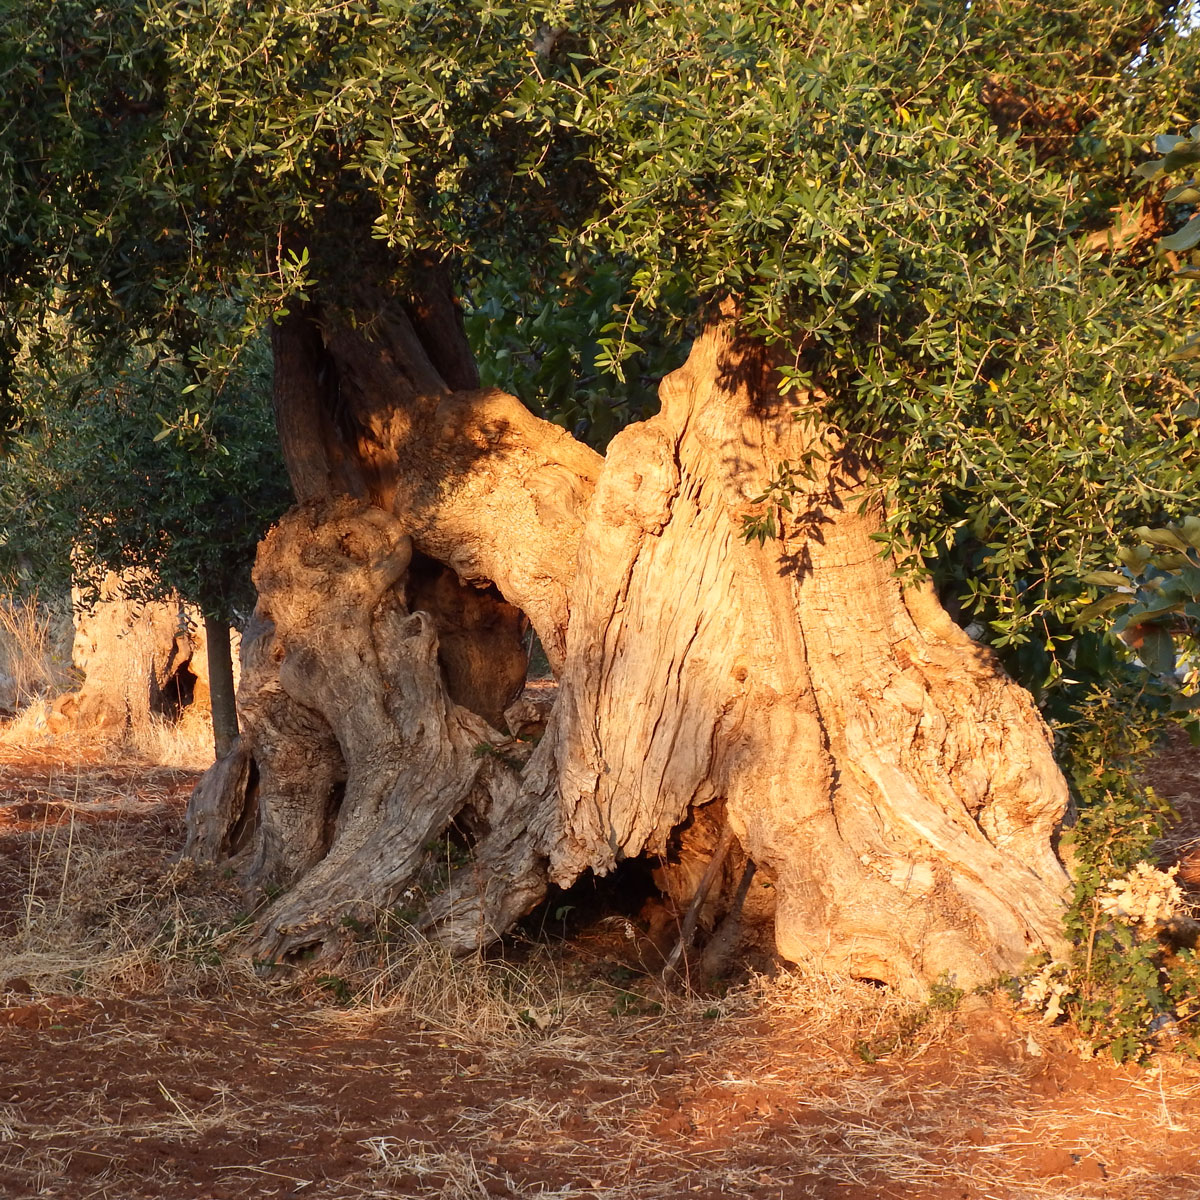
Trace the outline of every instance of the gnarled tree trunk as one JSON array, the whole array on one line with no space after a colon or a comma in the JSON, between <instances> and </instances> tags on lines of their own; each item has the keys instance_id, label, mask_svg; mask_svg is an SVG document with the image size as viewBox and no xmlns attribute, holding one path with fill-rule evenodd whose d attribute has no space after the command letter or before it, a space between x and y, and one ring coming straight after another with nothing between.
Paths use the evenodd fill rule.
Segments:
<instances>
[{"instance_id":1,"label":"gnarled tree trunk","mask_svg":"<svg viewBox=\"0 0 1200 1200\"><path fill-rule=\"evenodd\" d=\"M74 599L75 635L72 654L73 665L85 677L79 692L56 703L56 708L69 715L76 726L134 740L146 732L153 718L173 725L183 719L210 719L212 686L209 665L209 625L197 610L177 599L148 601L137 599L139 579L110 572L105 576L94 604L85 605L77 594ZM239 635L225 628L225 635L235 650ZM228 689L236 687L236 674L231 660Z\"/></svg>"},{"instance_id":2,"label":"gnarled tree trunk","mask_svg":"<svg viewBox=\"0 0 1200 1200\"><path fill-rule=\"evenodd\" d=\"M470 844L470 857L425 898L422 925L460 950L500 936L547 888L641 855L666 856L683 825L714 804L776 895L775 934L780 954L917 991L945 973L966 987L1016 968L1029 953L1056 946L1066 881L1052 846L1067 797L1044 727L1029 699L941 610L928 588L905 588L872 537L883 519L877 494L822 425L819 405L780 400L768 355L718 320L696 342L686 365L662 382L662 413L619 434L603 460L502 393L478 389L452 315L390 305L368 335L316 310L293 314L276 331L278 414L302 505L264 541L256 568L261 636L248 646L241 695L244 767L200 788L193 805L191 851L201 857L240 853L252 880L286 887L260 919L254 951L274 960L335 938L339 922L392 904L420 873L429 844L454 824ZM522 613L538 632L559 682L545 735L533 751L500 729L501 715L520 687ZM795 503L764 542L744 538L743 523L779 465L809 463ZM683 904L697 872L666 869L667 886Z\"/></svg>"},{"instance_id":3,"label":"gnarled tree trunk","mask_svg":"<svg viewBox=\"0 0 1200 1200\"><path fill-rule=\"evenodd\" d=\"M566 669L554 721L560 826L549 849L551 874L559 883L641 852L660 853L691 808L721 798L746 853L772 874L777 892L776 941L781 955L913 989L946 973L973 983L1010 969L1056 941L1065 880L1051 843L1068 798L1044 728L1027 695L942 612L929 588L905 590L872 535L882 527L879 505L845 453L830 446L815 406L795 418L795 403L778 398L766 357L718 326L698 340L686 365L662 383L662 413L614 439L588 516L571 603ZM811 476L766 541L746 540L741 530L777 465L806 463Z\"/></svg>"}]
</instances>

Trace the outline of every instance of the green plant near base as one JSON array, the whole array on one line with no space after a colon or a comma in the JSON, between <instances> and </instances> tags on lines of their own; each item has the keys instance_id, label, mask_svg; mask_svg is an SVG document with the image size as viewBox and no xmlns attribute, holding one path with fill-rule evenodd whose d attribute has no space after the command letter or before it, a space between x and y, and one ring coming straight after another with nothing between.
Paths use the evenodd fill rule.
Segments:
<instances>
[{"instance_id":1,"label":"green plant near base","mask_svg":"<svg viewBox=\"0 0 1200 1200\"><path fill-rule=\"evenodd\" d=\"M929 1008L934 1011L951 1012L957 1009L965 994L964 990L956 986L948 973L944 973L930 985L927 1002Z\"/></svg>"},{"instance_id":2,"label":"green plant near base","mask_svg":"<svg viewBox=\"0 0 1200 1200\"><path fill-rule=\"evenodd\" d=\"M1081 935L1067 963L1052 963L1043 958L1031 966L1023 993L1028 1003L1031 989L1049 974L1057 985L1038 996L1039 1008L1049 999L1055 1006L1048 1016L1064 1015L1079 1029L1085 1050L1108 1052L1116 1062L1143 1061L1155 1051L1166 1048L1195 1055L1200 1048L1200 1032L1195 1019L1200 1013L1200 959L1193 948L1173 946L1169 939L1125 921L1105 916L1095 897L1082 902L1078 896L1073 911L1080 919Z\"/></svg>"},{"instance_id":3,"label":"green plant near base","mask_svg":"<svg viewBox=\"0 0 1200 1200\"><path fill-rule=\"evenodd\" d=\"M479 743L474 749L472 754L477 758L491 758L503 763L514 770L521 770L524 765L523 761L519 756L508 753L502 746L487 742ZM506 744L510 746L521 739L513 739Z\"/></svg>"},{"instance_id":4,"label":"green plant near base","mask_svg":"<svg viewBox=\"0 0 1200 1200\"><path fill-rule=\"evenodd\" d=\"M925 1003L911 1009L890 1029L873 1037L856 1041L853 1045L854 1052L867 1064L874 1063L903 1049L905 1045L939 1013L949 1013L957 1009L965 994L964 990L955 985L949 973L945 972L931 984Z\"/></svg>"},{"instance_id":5,"label":"green plant near base","mask_svg":"<svg viewBox=\"0 0 1200 1200\"><path fill-rule=\"evenodd\" d=\"M1107 1051L1117 1062L1140 1061L1168 1042L1181 1050L1200 1050L1200 1031L1193 1018L1200 1009L1200 963L1193 949L1175 946L1161 924L1136 921L1106 905L1115 883L1153 860L1155 845L1175 816L1169 804L1138 780L1138 767L1155 747L1161 723L1135 678L1094 693L1090 706L1074 726L1062 730L1067 770L1078 809L1077 823L1065 832L1059 846L1074 879L1074 893L1064 926L1072 948L1064 961L1034 960L1024 977L1024 1000L1052 1020L1062 1015L1077 1027L1089 1049Z\"/></svg>"},{"instance_id":6,"label":"green plant near base","mask_svg":"<svg viewBox=\"0 0 1200 1200\"><path fill-rule=\"evenodd\" d=\"M1194 951L1165 943L1156 928L1125 920L1101 906L1104 893L1139 864L1151 862L1154 845L1172 816L1170 807L1137 780L1137 766L1155 747L1165 713L1184 723L1194 737L1200 726L1190 715L1196 707L1195 670L1181 677L1176 668L1181 657L1196 662L1200 627L1200 519L1190 516L1178 522L1136 526L1132 543L1115 550L1115 565L1082 576L1080 582L1098 590L1082 598L1071 630L1063 630L1070 670L1057 672L1059 683L1083 682L1091 694L1069 704L1070 716L1059 720L1060 747L1078 811L1078 823L1064 833L1060 847L1076 885L1064 928L1073 946L1065 962L1036 961L1025 976L1025 998L1051 1019L1067 1015L1094 1048L1105 1048L1119 1061L1144 1058L1169 1032L1185 1045L1197 1043L1191 1019L1200 985ZM1155 139L1161 159L1138 167L1137 173L1150 180L1200 162L1199 125L1186 138L1169 135ZM1159 241L1159 251L1196 257L1194 249L1200 242L1200 223L1194 216L1183 229ZM1193 179L1165 194L1164 201L1193 206L1200 196ZM1193 358L1200 348L1193 335L1179 347L1169 347L1163 362ZM1196 402L1185 398L1180 410L1196 416ZM1197 263L1189 261L1176 274L1192 277ZM1138 655L1123 654L1117 637ZM1089 664L1104 668L1089 679Z\"/></svg>"},{"instance_id":7,"label":"green plant near base","mask_svg":"<svg viewBox=\"0 0 1200 1200\"><path fill-rule=\"evenodd\" d=\"M610 1015L618 1017L633 1016L656 1016L661 1014L662 1010L661 1002L653 1000L630 990L620 989L608 1010Z\"/></svg>"},{"instance_id":8,"label":"green plant near base","mask_svg":"<svg viewBox=\"0 0 1200 1200\"><path fill-rule=\"evenodd\" d=\"M232 921L217 922L200 920L185 916L167 918L163 923L153 944L155 948L164 958L181 960L205 967L218 967L224 962L234 936L244 930L249 920L244 915Z\"/></svg>"},{"instance_id":9,"label":"green plant near base","mask_svg":"<svg viewBox=\"0 0 1200 1200\"><path fill-rule=\"evenodd\" d=\"M344 1007L352 1005L354 1001L353 989L347 980L340 976L332 974L326 974L318 977L315 983L329 994L335 1004Z\"/></svg>"},{"instance_id":10,"label":"green plant near base","mask_svg":"<svg viewBox=\"0 0 1200 1200\"><path fill-rule=\"evenodd\" d=\"M1106 1048L1118 1061L1141 1059L1169 1038L1178 1049L1200 1049L1200 963L1193 945L1179 944L1177 923L1136 919L1110 902L1115 884L1153 861L1154 845L1173 816L1170 806L1139 782L1136 767L1154 748L1164 711L1183 723L1195 742L1200 735L1197 663L1200 659L1200 518L1190 515L1178 521L1134 528L1132 543L1116 550L1117 565L1081 577L1100 592L1075 617L1077 631L1111 619L1110 630L1136 652L1142 673L1112 674L1092 695L1078 721L1061 731L1080 819L1061 841L1076 889L1064 927L1073 945L1066 963L1035 963L1024 991L1051 1017L1065 1013L1094 1048ZM1160 254L1169 254L1178 278L1200 277L1200 180L1194 177L1179 182L1161 197L1167 205L1181 205L1186 224L1157 243ZM1200 124L1184 136L1165 134L1154 139L1160 158L1135 168L1148 181L1193 172L1200 163ZM1200 334L1192 332L1166 352L1163 362L1179 362L1200 356ZM1195 399L1185 399L1179 411L1194 417L1198 410Z\"/></svg>"}]
</instances>

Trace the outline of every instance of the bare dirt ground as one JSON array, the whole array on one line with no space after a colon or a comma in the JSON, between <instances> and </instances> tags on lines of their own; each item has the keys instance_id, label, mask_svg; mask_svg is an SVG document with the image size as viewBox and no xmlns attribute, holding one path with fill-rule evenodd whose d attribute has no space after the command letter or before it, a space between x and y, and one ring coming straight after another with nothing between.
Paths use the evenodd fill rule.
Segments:
<instances>
[{"instance_id":1,"label":"bare dirt ground","mask_svg":"<svg viewBox=\"0 0 1200 1200\"><path fill-rule=\"evenodd\" d=\"M414 947L365 941L328 973L264 982L234 953L238 901L228 880L174 865L192 773L108 760L86 748L0 750L0 1197L114 1200L258 1197L372 1197L823 1198L827 1200L975 1200L1028 1197L1193 1200L1200 1195L1200 1067L1170 1054L1144 1069L1079 1058L1067 1032L1015 1012L1007 996L969 997L952 1013L905 1004L868 987L790 975L753 980L716 997L673 995L636 970L637 921L613 918L560 945L516 946L505 960L454 965ZM1178 745L1155 769L1154 786L1191 802L1200 756ZM1185 852L1200 830L1182 826L1171 846Z\"/></svg>"}]
</instances>

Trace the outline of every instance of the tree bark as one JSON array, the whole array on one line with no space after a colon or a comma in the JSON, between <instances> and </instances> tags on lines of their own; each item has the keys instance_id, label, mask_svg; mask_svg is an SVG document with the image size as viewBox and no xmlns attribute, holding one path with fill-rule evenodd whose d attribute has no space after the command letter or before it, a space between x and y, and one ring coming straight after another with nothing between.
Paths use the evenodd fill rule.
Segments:
<instances>
[{"instance_id":1,"label":"tree bark","mask_svg":"<svg viewBox=\"0 0 1200 1200\"><path fill-rule=\"evenodd\" d=\"M426 612L409 612L397 587L410 564L411 542L396 519L367 503L345 499L305 505L285 517L262 544L255 570L257 636L247 643L242 689L247 741L257 767L257 840L246 868L254 884L287 888L263 918L253 950L257 958L272 962L288 960L325 941L347 920L370 922L411 881L454 818L471 809L474 827L486 822L493 798L513 791L513 769L503 760L504 740L472 711L451 701L439 663L436 627ZM212 858L224 848L216 831L192 852ZM230 774L226 787L245 788L249 778ZM489 941L495 932L486 929L475 936Z\"/></svg>"},{"instance_id":2,"label":"tree bark","mask_svg":"<svg viewBox=\"0 0 1200 1200\"><path fill-rule=\"evenodd\" d=\"M205 614L204 621L210 702L214 741L215 760L220 760L230 752L239 735L235 693L235 681L229 624L227 620L214 619Z\"/></svg>"},{"instance_id":3,"label":"tree bark","mask_svg":"<svg viewBox=\"0 0 1200 1200\"><path fill-rule=\"evenodd\" d=\"M881 504L848 455L829 440L816 403L795 416L796 402L779 398L767 357L720 325L698 339L686 365L663 381L661 414L618 435L610 447L582 538L560 698L547 737L555 745L562 836L549 848L551 878L561 883L640 853L662 854L688 811L721 798L745 851L774 877L776 944L782 956L917 991L946 973L967 987L1015 969L1031 953L1057 946L1066 880L1051 845L1068 798L1046 731L1027 695L1007 678L993 657L954 626L927 587L906 590L872 536L882 528ZM791 512L777 512L778 535L759 545L741 532L777 465L809 463Z\"/></svg>"},{"instance_id":4,"label":"tree bark","mask_svg":"<svg viewBox=\"0 0 1200 1200\"><path fill-rule=\"evenodd\" d=\"M771 357L718 321L697 340L686 365L663 381L661 414L620 433L602 459L498 391L449 389L405 311L389 310L370 335L333 321L299 339L337 380L336 460L356 463L359 500L318 500L292 513L262 545L256 570L263 635L248 645L241 693L246 745L258 771L257 828L248 876L288 888L259 924L255 951L275 960L335 938L339 920L391 904L427 867L428 846L454 823L470 832L470 859L424 897L423 927L461 951L498 936L555 884L646 854L660 859L666 884L684 908L696 873L670 862L683 826L718 801L739 843L731 874L775 897L775 940L782 956L918 992L945 974L964 988L1016 969L1031 952L1057 948L1066 881L1052 846L1067 797L1044 726L1028 697L944 614L928 587L905 588L875 539L884 519L877 488L822 423L819 402L779 398ZM519 681L512 644L519 609L538 631L560 684L545 734L535 750L498 733L498 715ZM742 526L779 467L791 464L800 491L765 542L746 541ZM457 683L448 652L456 623L474 643Z\"/></svg>"},{"instance_id":5,"label":"tree bark","mask_svg":"<svg viewBox=\"0 0 1200 1200\"><path fill-rule=\"evenodd\" d=\"M237 636L228 626L202 618L199 611L178 599L138 601L139 579L110 572L104 579L96 603L85 607L76 595L73 664L85 676L81 690L58 707L72 712L74 725L137 741L155 718L174 725L186 717L212 716L215 734L219 711L225 738L236 737L234 642ZM212 674L215 645L218 671Z\"/></svg>"}]
</instances>

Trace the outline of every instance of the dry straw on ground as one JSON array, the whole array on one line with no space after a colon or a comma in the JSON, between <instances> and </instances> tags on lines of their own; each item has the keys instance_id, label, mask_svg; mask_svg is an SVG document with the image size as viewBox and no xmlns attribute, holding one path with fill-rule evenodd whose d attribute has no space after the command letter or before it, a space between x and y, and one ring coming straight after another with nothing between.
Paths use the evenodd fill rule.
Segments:
<instances>
[{"instance_id":1,"label":"dry straw on ground","mask_svg":"<svg viewBox=\"0 0 1200 1200\"><path fill-rule=\"evenodd\" d=\"M46 605L36 597L22 598L0 597L0 680L4 681L5 702L15 709L19 709L67 687L70 679L72 624L65 605Z\"/></svg>"},{"instance_id":2,"label":"dry straw on ground","mask_svg":"<svg viewBox=\"0 0 1200 1200\"><path fill-rule=\"evenodd\" d=\"M488 958L452 961L399 925L383 938L358 930L337 959L266 979L238 952L242 900L232 879L175 862L192 773L61 741L0 754L0 1195L103 1199L234 1197L606 1197L610 1200L811 1196L834 1200L1191 1199L1200 1192L1195 1147L1200 1128L1200 1071L1168 1054L1147 1071L1079 1060L1065 1031L1019 1014L1003 994L966 998L952 1011L917 1005L867 985L799 971L749 978L717 995L676 992L629 968L627 937L594 929L584 945L537 944Z\"/></svg>"}]
</instances>

